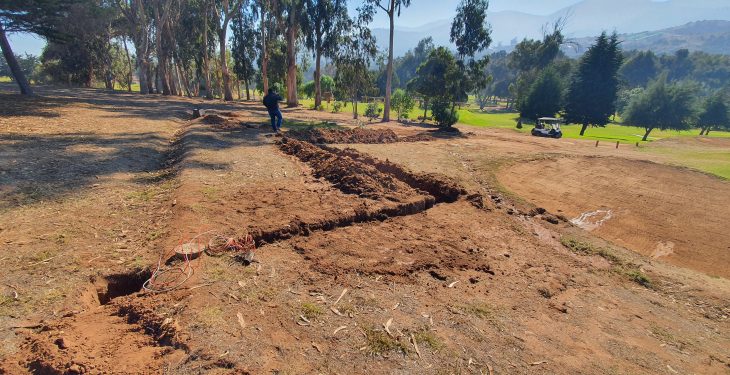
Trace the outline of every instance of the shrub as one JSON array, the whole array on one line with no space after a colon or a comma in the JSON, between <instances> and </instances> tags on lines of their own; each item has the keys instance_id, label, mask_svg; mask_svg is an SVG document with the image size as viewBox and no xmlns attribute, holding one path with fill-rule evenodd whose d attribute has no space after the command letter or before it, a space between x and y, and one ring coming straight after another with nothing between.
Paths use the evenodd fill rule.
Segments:
<instances>
[{"instance_id":1,"label":"shrub","mask_svg":"<svg viewBox=\"0 0 730 375\"><path fill-rule=\"evenodd\" d=\"M370 121L379 118L383 110L384 109L380 108L376 102L373 102L368 104L365 111L365 116L368 117Z\"/></svg>"},{"instance_id":2,"label":"shrub","mask_svg":"<svg viewBox=\"0 0 730 375\"><path fill-rule=\"evenodd\" d=\"M341 111L343 104L342 102L334 101L332 107L332 113L338 113Z\"/></svg>"},{"instance_id":3,"label":"shrub","mask_svg":"<svg viewBox=\"0 0 730 375\"><path fill-rule=\"evenodd\" d=\"M445 127L449 127L456 123L459 117L457 112L453 109L450 103L446 101L437 101L432 102L432 114L434 119L438 125Z\"/></svg>"},{"instance_id":4,"label":"shrub","mask_svg":"<svg viewBox=\"0 0 730 375\"><path fill-rule=\"evenodd\" d=\"M413 109L415 105L415 101L409 92L401 89L397 89L393 94L391 100L391 107L396 111L398 120L407 119L409 112Z\"/></svg>"}]
</instances>

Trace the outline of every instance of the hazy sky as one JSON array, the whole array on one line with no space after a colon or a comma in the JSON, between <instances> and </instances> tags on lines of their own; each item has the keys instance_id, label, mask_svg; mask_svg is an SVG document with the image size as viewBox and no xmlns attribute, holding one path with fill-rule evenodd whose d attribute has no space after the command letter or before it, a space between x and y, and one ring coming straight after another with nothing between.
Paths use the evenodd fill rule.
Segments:
<instances>
[{"instance_id":1,"label":"hazy sky","mask_svg":"<svg viewBox=\"0 0 730 375\"><path fill-rule=\"evenodd\" d=\"M413 27L420 26L435 21L452 18L454 14L459 1L455 0L411 0L411 7L403 9L400 17L396 19L396 26L407 27ZM547 15L555 12L563 8L580 2L580 0L489 0L489 11L493 12L500 11L518 11L538 15ZM372 25L374 27L388 27L388 18L382 11L376 17ZM356 9L363 1L350 1L349 6L351 13L354 14Z\"/></svg>"}]
</instances>

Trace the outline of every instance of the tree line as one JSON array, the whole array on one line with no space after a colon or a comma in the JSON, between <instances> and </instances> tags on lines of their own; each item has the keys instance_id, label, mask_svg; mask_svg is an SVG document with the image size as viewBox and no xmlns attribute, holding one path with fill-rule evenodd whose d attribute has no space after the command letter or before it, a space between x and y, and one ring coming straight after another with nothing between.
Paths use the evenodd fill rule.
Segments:
<instances>
[{"instance_id":1,"label":"tree line","mask_svg":"<svg viewBox=\"0 0 730 375\"><path fill-rule=\"evenodd\" d=\"M730 68L730 57L680 51L670 56L656 56L650 52L622 51L616 35L602 34L579 60L567 58L560 48L571 42L563 36L564 19L547 27L542 39L526 39L517 44L514 51L485 54L492 41L487 20L488 0L461 0L451 27L450 39L455 49L434 45L432 38L424 39L402 57L392 56L394 20L411 5L411 0L365 0L353 16L348 15L346 0L0 0L0 44L7 63L0 65L0 73L9 72L25 94L33 94L26 78L86 86L101 81L109 89L120 86L130 91L136 76L141 94L184 95L233 100L233 91L245 86L245 95L249 100L251 87L264 92L275 86L284 92L288 106L298 106L301 92L314 98L315 108L321 108L324 92L333 93L336 100L353 102L353 116L358 116L357 104L366 96L382 96L384 103L383 120L388 122L392 107L400 120L414 104L413 96L420 96L425 119L428 109L438 124L448 126L458 121L457 105L472 96L481 109L500 98L527 120L559 114L568 121L581 124L581 136L592 126L606 126L618 112L626 123L647 126L647 137L652 128L680 128L707 123L702 133L723 127L721 105L726 106ZM10 32L32 32L49 40L40 58L14 56L6 37ZM378 12L388 16L390 27L388 51L377 51L369 25ZM304 72L309 69L314 59L314 81L303 83Z\"/></svg>"}]
</instances>

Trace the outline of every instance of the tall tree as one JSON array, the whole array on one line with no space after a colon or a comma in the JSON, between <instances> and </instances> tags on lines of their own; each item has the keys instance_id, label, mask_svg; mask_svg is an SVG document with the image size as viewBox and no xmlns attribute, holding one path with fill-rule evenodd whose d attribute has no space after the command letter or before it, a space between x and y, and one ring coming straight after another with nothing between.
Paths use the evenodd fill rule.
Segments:
<instances>
[{"instance_id":1,"label":"tall tree","mask_svg":"<svg viewBox=\"0 0 730 375\"><path fill-rule=\"evenodd\" d=\"M604 32L597 38L595 42L581 58L577 72L573 75L567 96L565 112L565 121L582 125L580 134L582 137L589 125L605 127L616 110L616 104L619 87L618 71L622 63L623 55L620 49L617 35L613 33L610 37Z\"/></svg>"},{"instance_id":2,"label":"tall tree","mask_svg":"<svg viewBox=\"0 0 730 375\"><path fill-rule=\"evenodd\" d=\"M485 88L488 80L485 69L490 58L486 55L480 59L475 58L476 54L487 49L491 43L490 29L487 23L488 0L462 0L457 9L456 15L451 26L450 41L456 45L459 59L458 64L464 79L461 83L462 91L469 93Z\"/></svg>"},{"instance_id":3,"label":"tall tree","mask_svg":"<svg viewBox=\"0 0 730 375\"><path fill-rule=\"evenodd\" d=\"M438 47L431 52L427 60L417 69L416 76L408 84L409 89L419 93L430 102L435 120L442 126L451 126L459 119L453 103L467 99L467 93L464 89L465 85L462 83L466 78L455 56L445 47Z\"/></svg>"},{"instance_id":4,"label":"tall tree","mask_svg":"<svg viewBox=\"0 0 730 375\"><path fill-rule=\"evenodd\" d=\"M148 94L152 91L148 84L149 80L150 62L149 63L150 49L150 23L145 4L142 0L116 0L115 4L122 13L126 22L129 34L135 49L136 64L139 80L141 94Z\"/></svg>"},{"instance_id":5,"label":"tall tree","mask_svg":"<svg viewBox=\"0 0 730 375\"><path fill-rule=\"evenodd\" d=\"M64 37L57 29L60 20L66 18L66 12L74 0L0 0L0 48L14 79L23 95L33 96L34 93L27 78L23 73L7 38L7 33L22 32L33 33L51 39L58 39Z\"/></svg>"},{"instance_id":6,"label":"tall tree","mask_svg":"<svg viewBox=\"0 0 730 375\"><path fill-rule=\"evenodd\" d=\"M623 116L625 124L644 127L646 132L641 140L646 141L651 131L657 128L661 130L686 130L690 128L694 112L694 88L686 84L667 84L667 76L665 72L656 80L652 82L642 95L636 97L629 104Z\"/></svg>"},{"instance_id":7,"label":"tall tree","mask_svg":"<svg viewBox=\"0 0 730 375\"><path fill-rule=\"evenodd\" d=\"M531 86L526 96L520 105L520 116L536 120L541 117L551 117L558 113L562 107L563 87L556 71L552 68L547 68L540 72L537 79Z\"/></svg>"},{"instance_id":8,"label":"tall tree","mask_svg":"<svg viewBox=\"0 0 730 375\"><path fill-rule=\"evenodd\" d=\"M656 78L656 76L659 72L659 64L656 55L650 51L642 51L627 59L620 69L620 75L630 87L645 87L647 83Z\"/></svg>"},{"instance_id":9,"label":"tall tree","mask_svg":"<svg viewBox=\"0 0 730 375\"><path fill-rule=\"evenodd\" d=\"M315 108L321 106L322 99L321 86L321 60L322 56L330 58L333 57L336 51L341 33L349 21L347 10L347 5L345 0L305 0L305 22L303 23L306 46L313 52L315 60L314 85Z\"/></svg>"},{"instance_id":10,"label":"tall tree","mask_svg":"<svg viewBox=\"0 0 730 375\"><path fill-rule=\"evenodd\" d=\"M384 11L389 18L389 44L387 64L385 95L383 121L386 122L390 121L391 93L392 89L393 69L394 22L395 17L400 15L402 8L406 8L411 5L411 0L365 0L365 3L361 10L369 15L372 20L372 15L377 11L376 7Z\"/></svg>"},{"instance_id":11,"label":"tall tree","mask_svg":"<svg viewBox=\"0 0 730 375\"><path fill-rule=\"evenodd\" d=\"M219 43L219 55L220 53L219 65L222 77L223 92L225 101L232 101L233 97L231 89L230 78L227 62L227 41L226 37L230 21L233 16L239 12L243 5L243 0L216 0L214 3L215 12L219 21L217 31Z\"/></svg>"},{"instance_id":12,"label":"tall tree","mask_svg":"<svg viewBox=\"0 0 730 375\"><path fill-rule=\"evenodd\" d=\"M298 89L297 80L297 40L299 36L302 21L304 17L304 0L280 0L285 14L286 37L287 53L287 73L286 77L287 95L287 106L292 107L298 106L297 89Z\"/></svg>"},{"instance_id":13,"label":"tall tree","mask_svg":"<svg viewBox=\"0 0 730 375\"><path fill-rule=\"evenodd\" d=\"M358 119L358 102L363 95L370 95L370 91L374 90L373 81L369 73L369 66L377 51L375 40L366 24L371 21L366 13L361 12L357 18L348 22L341 35L340 45L334 58L336 70L335 85L337 91L335 95L352 103L353 113L353 118Z\"/></svg>"},{"instance_id":14,"label":"tall tree","mask_svg":"<svg viewBox=\"0 0 730 375\"><path fill-rule=\"evenodd\" d=\"M260 32L255 26L256 20L256 13L253 8L242 7L240 12L237 13L232 20L232 30L233 34L231 51L234 61L234 70L237 76L244 81L246 93L246 99L250 101L250 85L254 77L255 72L254 63L257 57Z\"/></svg>"},{"instance_id":15,"label":"tall tree","mask_svg":"<svg viewBox=\"0 0 730 375\"><path fill-rule=\"evenodd\" d=\"M711 130L730 130L730 115L727 100L722 93L717 92L706 99L698 116L697 123L701 130L700 135L708 135Z\"/></svg>"}]
</instances>

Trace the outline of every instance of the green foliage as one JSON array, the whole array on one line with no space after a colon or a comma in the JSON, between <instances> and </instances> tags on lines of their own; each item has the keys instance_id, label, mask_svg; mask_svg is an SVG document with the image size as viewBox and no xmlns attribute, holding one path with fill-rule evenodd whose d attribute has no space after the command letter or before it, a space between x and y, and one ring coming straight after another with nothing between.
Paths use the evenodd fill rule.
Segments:
<instances>
[{"instance_id":1,"label":"green foliage","mask_svg":"<svg viewBox=\"0 0 730 375\"><path fill-rule=\"evenodd\" d=\"M645 87L647 83L655 78L659 71L658 60L655 54L650 51L641 51L627 60L620 69L620 75L630 87Z\"/></svg>"},{"instance_id":2,"label":"green foliage","mask_svg":"<svg viewBox=\"0 0 730 375\"><path fill-rule=\"evenodd\" d=\"M458 121L458 114L453 109L454 103L468 99L465 89L468 86L464 83L468 78L460 67L456 59L446 47L439 47L432 51L426 61L418 68L416 76L409 84L409 88L419 93L431 102L433 117L440 126L450 126Z\"/></svg>"},{"instance_id":3,"label":"green foliage","mask_svg":"<svg viewBox=\"0 0 730 375\"><path fill-rule=\"evenodd\" d=\"M322 75L320 79L320 87L322 92L331 92L335 91L335 82L333 78L326 75ZM307 82L303 84L301 88L301 92L307 97L312 98L315 96L315 81L313 80Z\"/></svg>"},{"instance_id":4,"label":"green foliage","mask_svg":"<svg viewBox=\"0 0 730 375\"><path fill-rule=\"evenodd\" d=\"M339 101L334 101L332 105L332 113L339 113L341 110L343 106L343 103Z\"/></svg>"},{"instance_id":5,"label":"green foliage","mask_svg":"<svg viewBox=\"0 0 730 375\"><path fill-rule=\"evenodd\" d=\"M730 130L730 115L726 99L721 93L716 93L706 99L698 116L697 120L697 124L703 131L703 133L712 130Z\"/></svg>"},{"instance_id":6,"label":"green foliage","mask_svg":"<svg viewBox=\"0 0 730 375\"><path fill-rule=\"evenodd\" d=\"M415 48L406 52L403 56L399 57L394 60L394 83L396 82L399 84L392 86L395 88L406 88L408 82L415 77L417 68L427 59L431 51L435 48L431 37L420 40Z\"/></svg>"},{"instance_id":7,"label":"green foliage","mask_svg":"<svg viewBox=\"0 0 730 375\"><path fill-rule=\"evenodd\" d=\"M25 53L27 54L21 55L15 55L16 59L20 67L21 71L26 77L30 77L32 79L36 79L37 69L39 68L40 64L38 57ZM8 65L4 58L0 58L0 77L10 77L11 81L15 79Z\"/></svg>"},{"instance_id":8,"label":"green foliage","mask_svg":"<svg viewBox=\"0 0 730 375\"><path fill-rule=\"evenodd\" d=\"M644 127L646 131L643 140L647 139L650 132L656 128L663 130L686 130L690 128L694 113L695 88L687 84L666 84L666 73L650 85L643 94L633 99L629 104L623 116L625 124Z\"/></svg>"},{"instance_id":9,"label":"green foliage","mask_svg":"<svg viewBox=\"0 0 730 375\"><path fill-rule=\"evenodd\" d=\"M609 38L604 31L581 59L578 70L573 76L567 96L564 118L567 122L583 124L582 135L588 125L599 126L604 126L609 123L611 117L615 112L615 106L619 84L618 71L621 66L623 57L619 45L619 40L615 33Z\"/></svg>"},{"instance_id":10,"label":"green foliage","mask_svg":"<svg viewBox=\"0 0 730 375\"><path fill-rule=\"evenodd\" d=\"M413 109L415 105L415 101L409 92L401 89L397 89L393 94L391 98L391 108L396 111L398 121L404 118L408 118L409 112Z\"/></svg>"},{"instance_id":11,"label":"green foliage","mask_svg":"<svg viewBox=\"0 0 730 375\"><path fill-rule=\"evenodd\" d=\"M231 40L231 54L234 62L233 71L242 81L251 82L254 78L256 71L254 64L259 53L259 47L261 35L255 24L255 14L247 7L241 7L240 11L235 14L231 21L231 29L233 34Z\"/></svg>"},{"instance_id":12,"label":"green foliage","mask_svg":"<svg viewBox=\"0 0 730 375\"><path fill-rule=\"evenodd\" d=\"M374 102L370 103L368 103L368 104L365 111L365 116L369 118L370 121L372 121L378 118L379 118L382 113L383 109L379 107L378 103Z\"/></svg>"},{"instance_id":13,"label":"green foliage","mask_svg":"<svg viewBox=\"0 0 730 375\"><path fill-rule=\"evenodd\" d=\"M449 127L458 122L459 116L457 111L453 107L452 103L442 100L434 100L431 106L432 114L434 119L438 125L445 127Z\"/></svg>"},{"instance_id":14,"label":"green foliage","mask_svg":"<svg viewBox=\"0 0 730 375\"><path fill-rule=\"evenodd\" d=\"M621 90L618 94L616 102L616 111L619 113L624 113L625 110L630 102L635 98L643 94L645 88L639 87L635 87L637 88L627 89Z\"/></svg>"},{"instance_id":15,"label":"green foliage","mask_svg":"<svg viewBox=\"0 0 730 375\"><path fill-rule=\"evenodd\" d=\"M520 116L526 118L536 120L541 117L552 117L561 110L563 99L563 89L562 84L556 72L549 68L542 71L535 82L531 86L527 95L522 103L520 103Z\"/></svg>"},{"instance_id":16,"label":"green foliage","mask_svg":"<svg viewBox=\"0 0 730 375\"><path fill-rule=\"evenodd\" d=\"M450 41L456 45L458 55L462 57L473 57L476 53L487 49L491 43L490 29L486 21L487 11L489 3L488 0L461 0L457 8L456 15L452 22L450 34Z\"/></svg>"}]
</instances>

